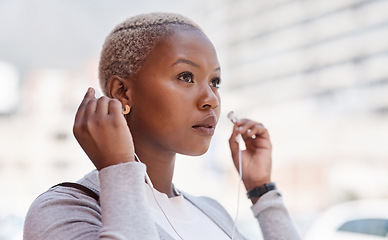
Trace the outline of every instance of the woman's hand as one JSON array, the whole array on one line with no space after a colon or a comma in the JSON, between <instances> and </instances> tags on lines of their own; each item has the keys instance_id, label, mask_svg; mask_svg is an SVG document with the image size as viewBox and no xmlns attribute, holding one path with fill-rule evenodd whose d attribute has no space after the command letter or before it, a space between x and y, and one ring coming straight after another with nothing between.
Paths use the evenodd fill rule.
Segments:
<instances>
[{"instance_id":1,"label":"woman's hand","mask_svg":"<svg viewBox=\"0 0 388 240\"><path fill-rule=\"evenodd\" d=\"M231 136L229 141L232 157L236 168L238 169L239 164L238 160L239 156L239 148L237 140L236 141L238 134L241 134L246 146L246 150L243 150L241 154L242 160L242 179L247 190L251 190L254 188L271 182L272 151L272 147L267 129L260 123L252 121L248 119L241 119L236 122Z\"/></svg>"},{"instance_id":2,"label":"woman's hand","mask_svg":"<svg viewBox=\"0 0 388 240\"><path fill-rule=\"evenodd\" d=\"M95 92L93 88L89 88L77 111L74 124L73 131L75 137L98 171L105 167L134 160L134 149L132 137L124 117L122 114L122 108L121 104L118 100L109 98L104 96L98 99L94 97Z\"/></svg>"}]
</instances>

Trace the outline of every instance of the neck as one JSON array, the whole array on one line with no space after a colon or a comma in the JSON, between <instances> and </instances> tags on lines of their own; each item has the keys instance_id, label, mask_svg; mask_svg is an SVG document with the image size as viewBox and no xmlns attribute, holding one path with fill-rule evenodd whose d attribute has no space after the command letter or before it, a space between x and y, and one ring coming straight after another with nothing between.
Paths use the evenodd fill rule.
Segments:
<instances>
[{"instance_id":1,"label":"neck","mask_svg":"<svg viewBox=\"0 0 388 240\"><path fill-rule=\"evenodd\" d=\"M160 192L165 193L169 197L175 196L174 192L172 188L172 181L174 170L176 153L169 153L161 154L160 152L156 152L150 151L152 149L144 149L140 148L135 145L136 152L141 162L147 166L147 172L150 178L155 189L156 189Z\"/></svg>"}]
</instances>

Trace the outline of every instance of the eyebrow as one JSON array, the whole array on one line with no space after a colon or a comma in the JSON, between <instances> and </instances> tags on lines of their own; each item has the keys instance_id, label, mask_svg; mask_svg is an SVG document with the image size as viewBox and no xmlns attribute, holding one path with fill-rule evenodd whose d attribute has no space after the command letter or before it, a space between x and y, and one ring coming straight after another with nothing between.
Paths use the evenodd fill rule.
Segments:
<instances>
[{"instance_id":1,"label":"eyebrow","mask_svg":"<svg viewBox=\"0 0 388 240\"><path fill-rule=\"evenodd\" d=\"M192 61L185 59L180 58L171 65L172 67L178 64L182 63L187 64L199 69L200 67L199 65ZM222 70L219 68L221 67L218 67L213 70L214 72Z\"/></svg>"}]
</instances>

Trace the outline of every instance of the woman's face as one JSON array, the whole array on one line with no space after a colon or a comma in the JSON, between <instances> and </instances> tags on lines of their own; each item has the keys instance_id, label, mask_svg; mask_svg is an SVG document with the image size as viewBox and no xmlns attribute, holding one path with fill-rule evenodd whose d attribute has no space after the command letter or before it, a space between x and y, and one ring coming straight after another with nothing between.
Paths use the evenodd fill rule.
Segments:
<instances>
[{"instance_id":1,"label":"woman's face","mask_svg":"<svg viewBox=\"0 0 388 240\"><path fill-rule=\"evenodd\" d=\"M220 80L220 68L215 50L212 44L204 34L194 30L181 30L173 33L158 43L149 55L131 83L132 110L129 116L129 123L136 147L140 144L150 150L162 151L170 153L178 153L188 155L200 155L206 153L220 115L220 97L218 91Z\"/></svg>"}]
</instances>

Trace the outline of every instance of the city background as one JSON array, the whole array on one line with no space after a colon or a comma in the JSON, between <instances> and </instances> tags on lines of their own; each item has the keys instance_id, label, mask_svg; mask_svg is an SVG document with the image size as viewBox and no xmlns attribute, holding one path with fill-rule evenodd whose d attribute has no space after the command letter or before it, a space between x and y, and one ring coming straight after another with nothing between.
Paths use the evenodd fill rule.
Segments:
<instances>
[{"instance_id":1,"label":"city background","mask_svg":"<svg viewBox=\"0 0 388 240\"><path fill-rule=\"evenodd\" d=\"M340 0L336 1L314 0L218 0L180 1L176 0L114 1L107 2L99 1L0 0L0 191L1 195L0 216L0 239L21 239L24 215L35 198L51 186L64 181L75 181L94 168L72 135L72 126L76 110L87 88L91 86L98 88L97 71L99 52L106 36L116 24L133 15L146 12L163 11L181 13L199 24L215 45L222 68L222 115L208 154L200 157L178 156L174 181L177 187L195 195L206 195L214 198L223 204L233 217L236 213L238 177L231 160L227 142L232 126L225 115L232 109L238 117L251 118L261 122L269 129L273 145L273 179L283 194L285 202L300 234L304 237L321 214L332 206L354 200L377 199L388 200L388 23L388 0ZM238 227L249 239L258 239L259 228L250 211L250 204L241 188Z\"/></svg>"}]
</instances>

